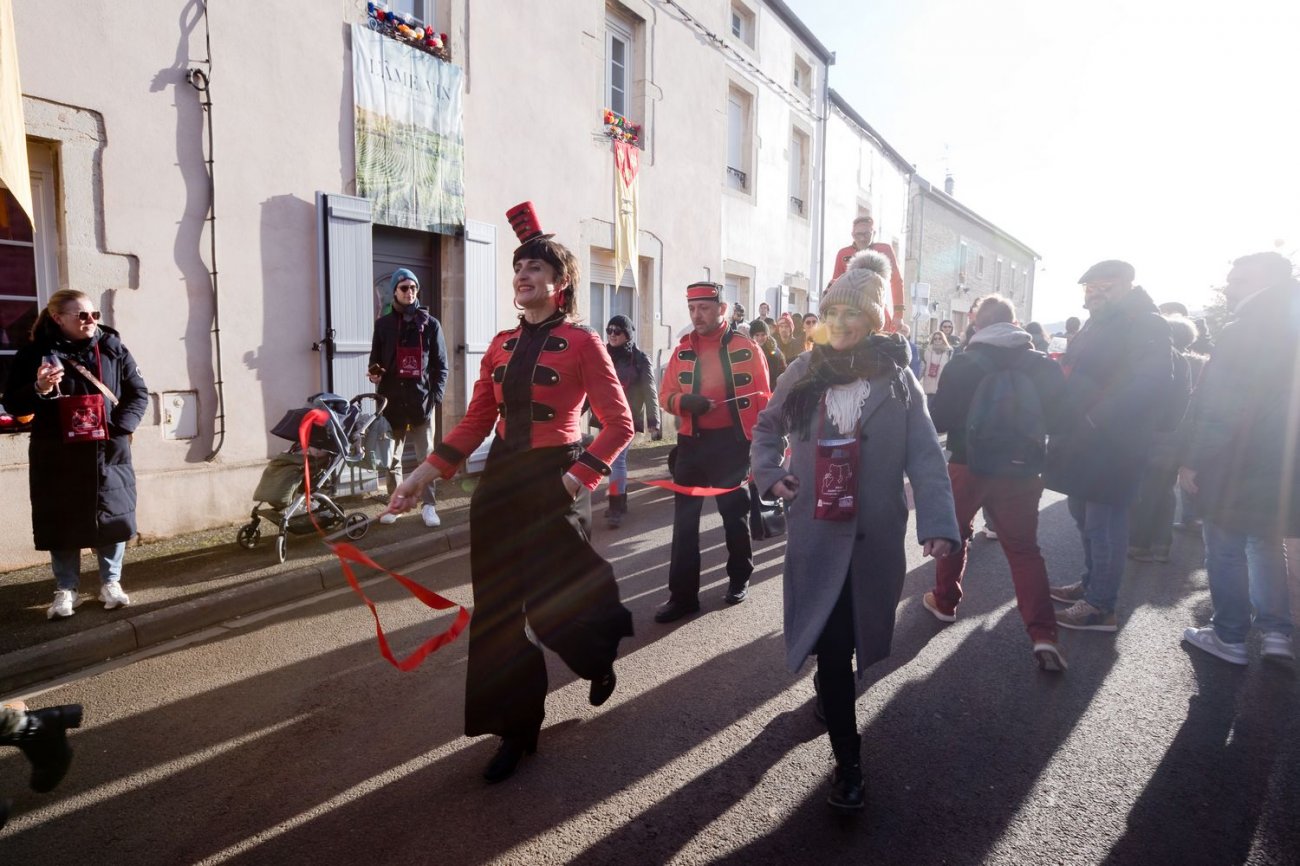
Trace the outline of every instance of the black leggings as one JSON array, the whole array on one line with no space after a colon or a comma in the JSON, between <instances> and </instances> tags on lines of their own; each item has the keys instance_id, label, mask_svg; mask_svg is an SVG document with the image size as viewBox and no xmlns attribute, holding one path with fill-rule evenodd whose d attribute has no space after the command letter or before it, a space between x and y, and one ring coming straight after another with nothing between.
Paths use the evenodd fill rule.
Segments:
<instances>
[{"instance_id":1,"label":"black leggings","mask_svg":"<svg viewBox=\"0 0 1300 866\"><path fill-rule=\"evenodd\" d=\"M821 697L830 739L857 735L855 711L856 688L853 673L852 660L855 646L850 577L846 574L842 590L814 649L817 659L819 692Z\"/></svg>"}]
</instances>

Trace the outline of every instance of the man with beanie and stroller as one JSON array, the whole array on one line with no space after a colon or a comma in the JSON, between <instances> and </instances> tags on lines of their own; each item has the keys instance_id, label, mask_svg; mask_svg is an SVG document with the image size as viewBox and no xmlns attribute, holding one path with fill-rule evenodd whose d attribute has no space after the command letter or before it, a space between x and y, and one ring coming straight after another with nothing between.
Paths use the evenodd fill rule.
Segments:
<instances>
[{"instance_id":1,"label":"man with beanie and stroller","mask_svg":"<svg viewBox=\"0 0 1300 866\"><path fill-rule=\"evenodd\" d=\"M445 343L440 322L420 305L418 279L409 269L399 268L391 276L392 311L376 321L370 357L369 380L388 401L383 416L391 426L393 442L392 463L386 474L387 491L391 495L403 479L402 456L405 441L413 442L417 461L424 461L433 449L434 430L433 411L442 402L449 369ZM438 527L441 522L435 503L435 481L431 480L421 492L423 521L428 528ZM393 524L399 515L390 511L379 517L382 524Z\"/></svg>"},{"instance_id":2,"label":"man with beanie and stroller","mask_svg":"<svg viewBox=\"0 0 1300 866\"><path fill-rule=\"evenodd\" d=\"M658 408L657 389L654 372L649 357L635 344L635 329L630 319L622 315L613 315L606 326L606 347L630 408L635 432L648 431L656 442L662 438ZM606 517L608 528L619 528L627 512L627 463L629 446L623 449L611 464ZM602 426L593 413L591 426L597 430Z\"/></svg>"}]
</instances>

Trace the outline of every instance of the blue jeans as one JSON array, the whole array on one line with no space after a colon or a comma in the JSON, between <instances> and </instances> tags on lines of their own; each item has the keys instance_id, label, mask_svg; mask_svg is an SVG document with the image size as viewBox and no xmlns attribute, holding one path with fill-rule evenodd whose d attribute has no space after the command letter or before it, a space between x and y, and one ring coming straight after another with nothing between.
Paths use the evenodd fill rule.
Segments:
<instances>
[{"instance_id":1,"label":"blue jeans","mask_svg":"<svg viewBox=\"0 0 1300 866\"><path fill-rule=\"evenodd\" d=\"M1231 532L1206 520L1203 526L1209 584L1214 610L1212 624L1218 637L1226 643L1241 643L1245 641L1253 620L1261 631L1291 635L1293 628L1291 619L1286 557L1282 538L1253 536Z\"/></svg>"},{"instance_id":2,"label":"blue jeans","mask_svg":"<svg viewBox=\"0 0 1300 866\"><path fill-rule=\"evenodd\" d=\"M76 591L79 585L81 549L60 549L50 551L52 567L58 589ZM102 583L111 583L120 581L122 566L126 548L126 542L119 542L96 548L100 578Z\"/></svg>"},{"instance_id":3,"label":"blue jeans","mask_svg":"<svg viewBox=\"0 0 1300 866\"><path fill-rule=\"evenodd\" d=\"M630 446L623 449L611 464L611 472L609 482L609 495L625 495L628 477L627 463Z\"/></svg>"},{"instance_id":4,"label":"blue jeans","mask_svg":"<svg viewBox=\"0 0 1300 866\"><path fill-rule=\"evenodd\" d=\"M1128 525L1128 506L1119 506L1087 501L1071 495L1068 499L1068 508L1081 533L1086 571L1082 578L1085 600L1094 607L1105 612L1114 611L1121 581L1125 569L1129 530Z\"/></svg>"}]
</instances>

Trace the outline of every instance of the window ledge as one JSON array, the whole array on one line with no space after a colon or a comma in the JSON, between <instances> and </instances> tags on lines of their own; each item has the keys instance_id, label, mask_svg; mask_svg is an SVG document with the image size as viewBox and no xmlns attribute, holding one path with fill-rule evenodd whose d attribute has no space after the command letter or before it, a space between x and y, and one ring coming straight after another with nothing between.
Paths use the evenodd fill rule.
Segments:
<instances>
[{"instance_id":1,"label":"window ledge","mask_svg":"<svg viewBox=\"0 0 1300 866\"><path fill-rule=\"evenodd\" d=\"M614 141L624 141L634 145L640 149L644 149L642 142L642 127L610 109L606 108L603 112L602 119L604 126L603 134Z\"/></svg>"},{"instance_id":2,"label":"window ledge","mask_svg":"<svg viewBox=\"0 0 1300 866\"><path fill-rule=\"evenodd\" d=\"M446 34L440 34L414 16L406 13L392 11L382 2L367 2L367 23L372 30L418 50L432 55L446 62L452 62Z\"/></svg>"}]
</instances>

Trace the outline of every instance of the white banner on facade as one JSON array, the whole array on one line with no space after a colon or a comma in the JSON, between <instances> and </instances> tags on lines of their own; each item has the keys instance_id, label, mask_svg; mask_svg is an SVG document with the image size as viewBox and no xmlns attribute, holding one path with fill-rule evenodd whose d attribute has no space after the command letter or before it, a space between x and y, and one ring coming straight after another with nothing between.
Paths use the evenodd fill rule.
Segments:
<instances>
[{"instance_id":1,"label":"white banner on facade","mask_svg":"<svg viewBox=\"0 0 1300 866\"><path fill-rule=\"evenodd\" d=\"M464 224L463 69L375 32L363 24L352 25L357 194L372 201L374 221L385 225L450 234Z\"/></svg>"},{"instance_id":2,"label":"white banner on facade","mask_svg":"<svg viewBox=\"0 0 1300 866\"><path fill-rule=\"evenodd\" d=\"M23 112L15 29L10 0L0 0L0 180L10 191L35 226Z\"/></svg>"}]
</instances>

